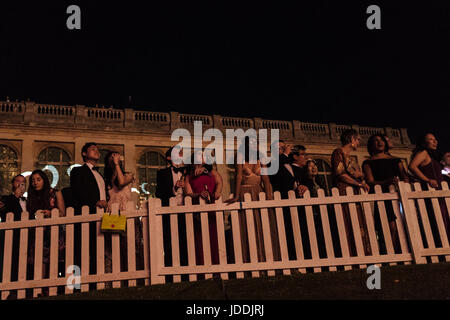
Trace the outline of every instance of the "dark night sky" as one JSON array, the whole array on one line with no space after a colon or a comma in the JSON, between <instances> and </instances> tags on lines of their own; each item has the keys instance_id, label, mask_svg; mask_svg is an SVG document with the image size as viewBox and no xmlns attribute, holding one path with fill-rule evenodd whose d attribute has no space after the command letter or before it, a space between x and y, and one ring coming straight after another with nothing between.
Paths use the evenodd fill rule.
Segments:
<instances>
[{"instance_id":1,"label":"dark night sky","mask_svg":"<svg viewBox=\"0 0 450 320\"><path fill-rule=\"evenodd\" d=\"M426 129L435 132L442 145L450 146L450 133L447 127L450 122L450 1L424 1L420 3L408 1L296 1L296 5L278 2L219 2L127 1L118 3L74 0L70 1L36 1L30 4L17 2L0 4L0 98L29 99L42 103L128 106L128 97L132 96L132 105L151 110L253 117L376 126L408 127L412 139ZM80 5L82 12L82 31L73 31L66 29L66 7L71 4ZM381 7L382 29L373 31L366 28L366 7L374 3Z\"/></svg>"}]
</instances>

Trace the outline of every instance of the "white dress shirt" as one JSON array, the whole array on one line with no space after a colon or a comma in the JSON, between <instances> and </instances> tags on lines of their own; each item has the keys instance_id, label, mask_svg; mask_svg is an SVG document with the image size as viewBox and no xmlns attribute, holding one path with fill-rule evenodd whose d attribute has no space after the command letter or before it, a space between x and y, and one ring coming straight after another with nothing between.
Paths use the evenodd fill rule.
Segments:
<instances>
[{"instance_id":1,"label":"white dress shirt","mask_svg":"<svg viewBox=\"0 0 450 320\"><path fill-rule=\"evenodd\" d=\"M176 182L180 180L182 177L182 173L180 172L175 172L172 166L171 169L173 180L173 194L177 199L177 205L183 205L183 188L178 195L177 192L178 190L175 189Z\"/></svg>"},{"instance_id":2,"label":"white dress shirt","mask_svg":"<svg viewBox=\"0 0 450 320\"><path fill-rule=\"evenodd\" d=\"M177 181L181 179L182 175L182 173L180 172L175 172L172 166L171 169L173 180L173 194L176 195L175 185Z\"/></svg>"},{"instance_id":3,"label":"white dress shirt","mask_svg":"<svg viewBox=\"0 0 450 320\"><path fill-rule=\"evenodd\" d=\"M91 170L95 178L99 189L100 195L100 200L106 200L105 182L104 180L100 173L95 170L93 170L94 166L94 165L90 163L86 163L86 164Z\"/></svg>"},{"instance_id":4,"label":"white dress shirt","mask_svg":"<svg viewBox=\"0 0 450 320\"><path fill-rule=\"evenodd\" d=\"M27 211L26 204L26 200L20 199L19 198L19 202L23 212L26 212Z\"/></svg>"}]
</instances>

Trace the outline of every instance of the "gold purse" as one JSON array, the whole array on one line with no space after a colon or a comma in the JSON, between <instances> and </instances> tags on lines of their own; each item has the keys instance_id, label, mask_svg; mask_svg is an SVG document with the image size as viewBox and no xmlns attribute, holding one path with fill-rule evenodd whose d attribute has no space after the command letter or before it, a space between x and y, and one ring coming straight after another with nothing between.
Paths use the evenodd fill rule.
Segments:
<instances>
[{"instance_id":1,"label":"gold purse","mask_svg":"<svg viewBox=\"0 0 450 320\"><path fill-rule=\"evenodd\" d=\"M101 225L101 232L106 233L125 233L126 231L126 223L127 221L126 216L122 215L111 215L111 213L107 214L109 213L103 215Z\"/></svg>"}]
</instances>

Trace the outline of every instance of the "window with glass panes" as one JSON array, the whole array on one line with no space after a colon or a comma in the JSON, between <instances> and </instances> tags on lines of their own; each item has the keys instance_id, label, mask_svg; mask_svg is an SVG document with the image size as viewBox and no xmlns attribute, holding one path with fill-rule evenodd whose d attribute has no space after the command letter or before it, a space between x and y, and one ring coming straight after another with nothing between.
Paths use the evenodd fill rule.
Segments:
<instances>
[{"instance_id":1,"label":"window with glass panes","mask_svg":"<svg viewBox=\"0 0 450 320\"><path fill-rule=\"evenodd\" d=\"M6 145L0 145L0 195L6 195L11 193L11 181L13 177L19 174L19 170L18 157L16 153L13 149Z\"/></svg>"},{"instance_id":2,"label":"window with glass panes","mask_svg":"<svg viewBox=\"0 0 450 320\"><path fill-rule=\"evenodd\" d=\"M166 162L164 156L157 152L153 151L149 151L142 154L139 159L137 164L137 168L139 183L139 187L138 189L142 198L147 199L151 197L155 197L156 187L156 183L157 171L160 169L166 168Z\"/></svg>"},{"instance_id":3,"label":"window with glass panes","mask_svg":"<svg viewBox=\"0 0 450 320\"><path fill-rule=\"evenodd\" d=\"M318 170L318 174L316 178L317 183L324 188L325 193L327 196L331 195L331 190L333 186L332 177L332 171L331 167L325 160L318 158L317 160L317 158L315 159Z\"/></svg>"},{"instance_id":4,"label":"window with glass panes","mask_svg":"<svg viewBox=\"0 0 450 320\"><path fill-rule=\"evenodd\" d=\"M105 165L104 160L105 162L105 156L111 151L106 149L105 149L101 149L99 150L100 154L100 157L96 164L96 167L98 167L98 171L104 178L104 171Z\"/></svg>"},{"instance_id":5,"label":"window with glass panes","mask_svg":"<svg viewBox=\"0 0 450 320\"><path fill-rule=\"evenodd\" d=\"M41 169L48 175L51 186L60 190L63 188L70 186L70 177L68 173L68 169L73 163L73 162L67 152L60 148L56 147L48 147L41 151L38 157L37 169Z\"/></svg>"}]
</instances>

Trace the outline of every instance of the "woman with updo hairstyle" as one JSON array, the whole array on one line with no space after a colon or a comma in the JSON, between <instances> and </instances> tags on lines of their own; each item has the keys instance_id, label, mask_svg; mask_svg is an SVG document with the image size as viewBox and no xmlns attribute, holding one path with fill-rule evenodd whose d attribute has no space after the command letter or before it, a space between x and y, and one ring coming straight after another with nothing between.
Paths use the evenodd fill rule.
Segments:
<instances>
[{"instance_id":1,"label":"woman with updo hairstyle","mask_svg":"<svg viewBox=\"0 0 450 320\"><path fill-rule=\"evenodd\" d=\"M362 165L366 180L370 187L370 193L375 193L375 186L380 185L383 193L390 193L389 186L396 184L400 181L409 182L408 175L401 159L393 156L389 152L389 144L384 135L376 134L370 137L367 144L367 148L370 158L364 161ZM385 201L386 212L395 251L400 251L396 222L396 218L391 201ZM379 209L376 201L374 211L375 226L382 246L380 248L385 250L382 231Z\"/></svg>"},{"instance_id":2,"label":"woman with updo hairstyle","mask_svg":"<svg viewBox=\"0 0 450 320\"><path fill-rule=\"evenodd\" d=\"M346 195L346 188L351 186L354 194L360 194L360 188L368 192L370 188L364 180L364 175L357 162L350 154L357 150L360 144L360 137L357 131L353 129L349 129L342 132L340 139L341 141L341 146L334 150L331 157L332 173L334 184L339 190L340 195ZM353 231L348 204L342 204L344 223L346 232L350 255L356 256L356 247L353 238ZM371 255L371 250L368 235L365 217L362 211L360 204L356 204L357 212L364 250L366 255Z\"/></svg>"}]
</instances>

